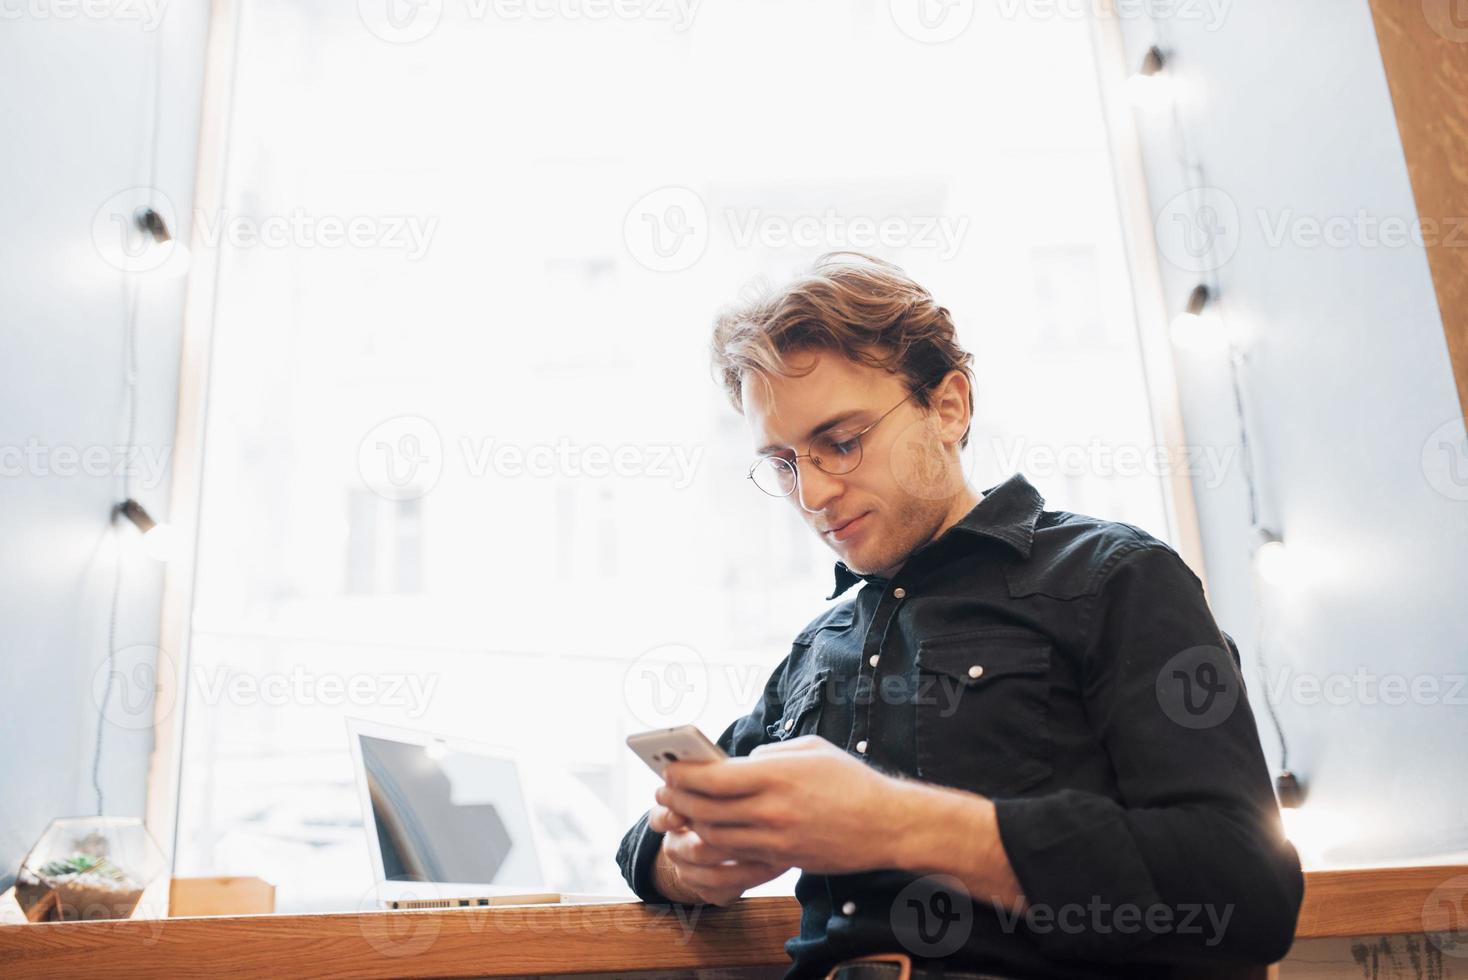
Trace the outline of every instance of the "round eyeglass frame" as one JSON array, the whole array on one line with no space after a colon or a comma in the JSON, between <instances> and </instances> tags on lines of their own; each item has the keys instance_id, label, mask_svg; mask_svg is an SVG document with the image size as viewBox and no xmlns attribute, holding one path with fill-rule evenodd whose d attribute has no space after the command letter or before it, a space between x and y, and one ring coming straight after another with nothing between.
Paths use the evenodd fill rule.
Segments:
<instances>
[{"instance_id":1,"label":"round eyeglass frame","mask_svg":"<svg viewBox=\"0 0 1468 980\"><path fill-rule=\"evenodd\" d=\"M854 471L864 459L864 449L863 438L894 412L919 392L930 386L932 382L914 388L901 400L868 425L846 440L856 442L856 451L850 455L856 460L847 469L833 469L822 463L820 457L809 452L796 455L789 459L772 455L761 456L753 462L746 477L763 493L776 499L791 496L799 486L800 476L798 463L802 458L810 459L813 464L824 473L837 476L846 475ZM755 475L761 466L771 466L778 470L782 467L790 472L789 489L782 493L768 490ZM777 476L775 480L783 482L783 476Z\"/></svg>"}]
</instances>

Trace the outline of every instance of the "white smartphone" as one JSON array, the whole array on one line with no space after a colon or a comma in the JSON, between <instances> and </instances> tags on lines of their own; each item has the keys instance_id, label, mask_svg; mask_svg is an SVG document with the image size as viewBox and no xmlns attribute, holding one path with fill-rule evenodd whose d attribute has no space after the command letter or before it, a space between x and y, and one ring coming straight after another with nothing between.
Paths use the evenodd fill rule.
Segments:
<instances>
[{"instance_id":1,"label":"white smartphone","mask_svg":"<svg viewBox=\"0 0 1468 980\"><path fill-rule=\"evenodd\" d=\"M626 743L639 758L661 777L667 763L675 761L693 761L708 762L728 759L727 754L693 724L632 734L626 738Z\"/></svg>"}]
</instances>

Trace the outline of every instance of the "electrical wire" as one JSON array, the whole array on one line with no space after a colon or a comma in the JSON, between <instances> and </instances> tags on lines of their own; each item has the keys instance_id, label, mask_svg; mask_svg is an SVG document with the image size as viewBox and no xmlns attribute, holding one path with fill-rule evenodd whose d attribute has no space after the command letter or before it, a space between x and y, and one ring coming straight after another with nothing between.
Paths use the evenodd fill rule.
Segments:
<instances>
[{"instance_id":1,"label":"electrical wire","mask_svg":"<svg viewBox=\"0 0 1468 980\"><path fill-rule=\"evenodd\" d=\"M1247 355L1229 330L1222 309L1216 308L1215 313L1228 342L1228 365L1230 385L1239 441L1241 474L1245 485L1251 537L1257 535L1262 529L1254 445L1250 438L1242 372L1247 362ZM1194 194L1193 215L1201 214L1202 193L1209 187L1204 167L1192 154L1186 126L1179 108L1174 85L1169 86L1169 106L1175 155L1184 175L1185 193ZM1267 624L1262 602L1258 602L1254 651L1255 667L1265 686L1263 694L1266 709L1280 746L1280 769L1287 769L1288 751L1286 736L1270 693L1264 637ZM1168 30L1154 18L1149 6L1145 12L1156 44L1164 57L1164 70L1172 71L1176 51ZM1218 255L1218 236L1210 233L1206 235L1209 258L1204 282L1214 300L1222 294L1217 273L1222 264Z\"/></svg>"},{"instance_id":2,"label":"electrical wire","mask_svg":"<svg viewBox=\"0 0 1468 980\"><path fill-rule=\"evenodd\" d=\"M114 558L114 575L109 607L104 682L98 705L91 771L91 780L96 799L96 814L101 817L105 811L105 797L101 779L101 769L107 713L116 672L117 632L125 568L124 552L117 524L117 509L111 515ZM124 331L126 426L122 460L122 500L132 499L134 456L137 440L138 406L138 325L141 302L140 285L136 275L124 273L128 297ZM156 204L163 87L164 30L154 30L152 113L147 187Z\"/></svg>"}]
</instances>

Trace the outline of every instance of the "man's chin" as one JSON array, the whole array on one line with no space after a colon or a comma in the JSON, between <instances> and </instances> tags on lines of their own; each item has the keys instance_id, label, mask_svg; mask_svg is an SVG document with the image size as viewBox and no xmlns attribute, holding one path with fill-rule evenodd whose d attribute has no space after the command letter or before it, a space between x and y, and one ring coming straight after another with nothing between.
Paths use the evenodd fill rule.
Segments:
<instances>
[{"instance_id":1,"label":"man's chin","mask_svg":"<svg viewBox=\"0 0 1468 980\"><path fill-rule=\"evenodd\" d=\"M838 555L845 566L853 573L864 576L878 573L880 568L884 567L883 563L871 557L870 549L858 548L847 551L837 550Z\"/></svg>"},{"instance_id":2,"label":"man's chin","mask_svg":"<svg viewBox=\"0 0 1468 980\"><path fill-rule=\"evenodd\" d=\"M890 577L889 572L904 563L904 556L900 554L893 554L881 547L882 541L873 540L869 541L854 542L854 547L843 549L839 548L833 549L842 562L852 573L862 576Z\"/></svg>"}]
</instances>

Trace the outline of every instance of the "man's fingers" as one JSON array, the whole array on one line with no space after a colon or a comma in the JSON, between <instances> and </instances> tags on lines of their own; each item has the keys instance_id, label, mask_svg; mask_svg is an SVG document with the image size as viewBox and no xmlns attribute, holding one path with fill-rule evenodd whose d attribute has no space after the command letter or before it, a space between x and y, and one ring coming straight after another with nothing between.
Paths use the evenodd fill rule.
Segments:
<instances>
[{"instance_id":1,"label":"man's fingers","mask_svg":"<svg viewBox=\"0 0 1468 980\"><path fill-rule=\"evenodd\" d=\"M694 832L708 845L731 855L742 863L764 863L779 859L777 855L780 842L779 835L767 829L736 826L696 825Z\"/></svg>"},{"instance_id":2,"label":"man's fingers","mask_svg":"<svg viewBox=\"0 0 1468 980\"><path fill-rule=\"evenodd\" d=\"M711 844L691 830L669 832L663 839L662 849L675 870L679 884L712 904L725 905L735 900L747 889L771 880L788 870L787 866L771 864L757 858L753 860L736 860L723 848Z\"/></svg>"},{"instance_id":3,"label":"man's fingers","mask_svg":"<svg viewBox=\"0 0 1468 980\"><path fill-rule=\"evenodd\" d=\"M707 866L699 865L679 866L678 871L679 882L698 893L737 892L773 879L786 870L755 862Z\"/></svg>"},{"instance_id":4,"label":"man's fingers","mask_svg":"<svg viewBox=\"0 0 1468 980\"><path fill-rule=\"evenodd\" d=\"M659 803L691 821L715 824L750 824L759 822L760 803L757 797L738 797L732 798L712 797L682 789L665 786L657 788L656 797Z\"/></svg>"},{"instance_id":5,"label":"man's fingers","mask_svg":"<svg viewBox=\"0 0 1468 980\"><path fill-rule=\"evenodd\" d=\"M663 849L674 862L681 865L693 865L711 867L733 860L733 855L704 841L698 834L688 831L676 831L668 834L663 841Z\"/></svg>"},{"instance_id":6,"label":"man's fingers","mask_svg":"<svg viewBox=\"0 0 1468 980\"><path fill-rule=\"evenodd\" d=\"M649 829L658 833L665 833L688 828L688 821L686 817L660 804L654 804L649 813Z\"/></svg>"},{"instance_id":7,"label":"man's fingers","mask_svg":"<svg viewBox=\"0 0 1468 980\"><path fill-rule=\"evenodd\" d=\"M768 783L768 775L764 765L747 757L737 757L717 762L673 762L666 765L663 774L665 783L672 787L690 790L707 796L732 797L749 795L763 789Z\"/></svg>"}]
</instances>

